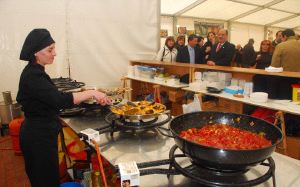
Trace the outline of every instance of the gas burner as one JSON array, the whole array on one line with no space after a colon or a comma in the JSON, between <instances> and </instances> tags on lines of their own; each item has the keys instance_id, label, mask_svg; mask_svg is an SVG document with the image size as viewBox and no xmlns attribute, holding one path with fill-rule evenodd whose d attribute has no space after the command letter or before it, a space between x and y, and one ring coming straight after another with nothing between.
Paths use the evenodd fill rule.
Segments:
<instances>
[{"instance_id":1,"label":"gas burner","mask_svg":"<svg viewBox=\"0 0 300 187\"><path fill-rule=\"evenodd\" d=\"M105 120L108 124L111 124L111 136L113 136L113 133L117 131L125 131L130 130L134 132L138 130L143 130L150 129L154 128L159 127L165 124L171 120L171 116L169 113L165 113L153 118L141 120L129 120L119 116L113 113L108 113L110 114L106 115Z\"/></svg>"},{"instance_id":2,"label":"gas burner","mask_svg":"<svg viewBox=\"0 0 300 187\"><path fill-rule=\"evenodd\" d=\"M77 81L70 78L65 78L59 77L61 78L53 78L52 81L58 89L58 90L63 91L68 91L80 88L86 85L84 84L86 83L81 82L77 82Z\"/></svg>"},{"instance_id":3,"label":"gas burner","mask_svg":"<svg viewBox=\"0 0 300 187\"><path fill-rule=\"evenodd\" d=\"M271 176L273 179L273 186L276 187L275 178L275 165L274 160L270 157L260 164L261 166L265 166L267 170L266 173L253 179L247 179L246 174L249 170L227 171L220 171L214 170L195 164L188 158L188 163L182 161L184 157L184 161L187 161L186 155L182 154L175 154L178 147L175 145L170 149L169 157L171 161L170 170L174 167L176 171L177 171L187 177L200 184L208 186L252 186L260 184L267 181Z\"/></svg>"}]
</instances>

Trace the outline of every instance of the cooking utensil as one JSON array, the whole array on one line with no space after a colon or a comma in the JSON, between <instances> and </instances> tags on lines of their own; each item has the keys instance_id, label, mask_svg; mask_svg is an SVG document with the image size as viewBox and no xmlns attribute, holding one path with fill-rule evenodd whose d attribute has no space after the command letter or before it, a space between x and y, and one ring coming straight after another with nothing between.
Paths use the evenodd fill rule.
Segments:
<instances>
[{"instance_id":1,"label":"cooking utensil","mask_svg":"<svg viewBox=\"0 0 300 187\"><path fill-rule=\"evenodd\" d=\"M4 103L8 105L13 103L11 93L10 91L4 91L6 92L2 92L3 98Z\"/></svg>"},{"instance_id":2,"label":"cooking utensil","mask_svg":"<svg viewBox=\"0 0 300 187\"><path fill-rule=\"evenodd\" d=\"M223 91L219 89L214 87L207 87L207 91L210 93L217 93L217 94L222 92Z\"/></svg>"},{"instance_id":3,"label":"cooking utensil","mask_svg":"<svg viewBox=\"0 0 300 187\"><path fill-rule=\"evenodd\" d=\"M138 106L134 103L130 101L127 101L127 104L134 107L136 107Z\"/></svg>"},{"instance_id":4,"label":"cooking utensil","mask_svg":"<svg viewBox=\"0 0 300 187\"><path fill-rule=\"evenodd\" d=\"M1 123L4 124L8 124L15 118L22 116L21 105L20 106L17 102L13 101L12 104L5 104L4 100L3 102L0 102L0 113Z\"/></svg>"},{"instance_id":5,"label":"cooking utensil","mask_svg":"<svg viewBox=\"0 0 300 187\"><path fill-rule=\"evenodd\" d=\"M133 89L128 87L122 88L103 88L96 86L88 86L81 88L80 92L81 91L92 90L96 90L104 93L108 96L115 96L123 94L126 92L128 92L132 90Z\"/></svg>"},{"instance_id":6,"label":"cooking utensil","mask_svg":"<svg viewBox=\"0 0 300 187\"><path fill-rule=\"evenodd\" d=\"M59 115L62 116L77 116L83 113L85 110L84 108L76 107L74 108L73 108L61 110Z\"/></svg>"},{"instance_id":7,"label":"cooking utensil","mask_svg":"<svg viewBox=\"0 0 300 187\"><path fill-rule=\"evenodd\" d=\"M197 112L185 114L174 118L169 124L169 128L177 146L184 152L186 156L190 157L194 163L210 168L218 170L226 170L230 171L235 170L245 170L250 168L250 167L262 162L272 154L276 147L276 145L282 141L282 133L279 128L263 120L246 115L231 113L204 111L202 112ZM267 139L272 141L272 145L261 149L245 150L236 150L222 149L201 145L187 140L179 136L180 132L194 127L199 128L205 125L212 125L217 123L229 125L249 131L257 133L261 132L265 134Z\"/></svg>"}]
</instances>

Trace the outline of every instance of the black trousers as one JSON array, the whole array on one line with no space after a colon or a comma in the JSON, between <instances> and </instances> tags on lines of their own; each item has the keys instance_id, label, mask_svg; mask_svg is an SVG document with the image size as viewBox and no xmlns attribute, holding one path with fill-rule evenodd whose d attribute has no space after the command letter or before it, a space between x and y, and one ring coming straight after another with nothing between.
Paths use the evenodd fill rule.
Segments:
<instances>
[{"instance_id":1,"label":"black trousers","mask_svg":"<svg viewBox=\"0 0 300 187\"><path fill-rule=\"evenodd\" d=\"M32 119L25 119L21 127L20 132L20 143L21 149L23 153L25 162L25 169L30 181L32 187L59 187L59 171L58 150L57 141L59 129L60 125L58 120Z\"/></svg>"}]
</instances>

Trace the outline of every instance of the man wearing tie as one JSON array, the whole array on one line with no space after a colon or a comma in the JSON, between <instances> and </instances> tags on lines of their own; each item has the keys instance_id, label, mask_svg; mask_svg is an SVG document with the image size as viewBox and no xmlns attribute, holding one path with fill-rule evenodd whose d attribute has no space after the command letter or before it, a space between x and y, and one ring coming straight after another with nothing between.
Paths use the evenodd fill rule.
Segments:
<instances>
[{"instance_id":1,"label":"man wearing tie","mask_svg":"<svg viewBox=\"0 0 300 187\"><path fill-rule=\"evenodd\" d=\"M230 66L235 52L235 46L227 41L228 39L228 31L224 29L220 29L218 33L218 35L219 43L213 45L210 56L209 61L208 59L207 64L212 66L216 65L223 66Z\"/></svg>"},{"instance_id":2,"label":"man wearing tie","mask_svg":"<svg viewBox=\"0 0 300 187\"><path fill-rule=\"evenodd\" d=\"M204 58L202 54L201 56L201 52L199 48L195 47L197 45L198 41L198 37L195 35L190 35L188 38L188 45L180 49L179 49L176 60L178 62L194 64L203 64L204 62Z\"/></svg>"}]
</instances>

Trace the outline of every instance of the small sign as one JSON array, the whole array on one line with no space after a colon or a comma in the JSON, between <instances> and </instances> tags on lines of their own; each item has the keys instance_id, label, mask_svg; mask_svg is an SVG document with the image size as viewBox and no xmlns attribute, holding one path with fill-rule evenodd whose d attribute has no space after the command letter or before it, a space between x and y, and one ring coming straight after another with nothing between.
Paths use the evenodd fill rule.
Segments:
<instances>
[{"instance_id":1,"label":"small sign","mask_svg":"<svg viewBox=\"0 0 300 187\"><path fill-rule=\"evenodd\" d=\"M137 166L136 162L127 162L123 163L120 163L118 164L120 176L121 178L121 187L138 186L139 186L140 180L140 173Z\"/></svg>"}]
</instances>

